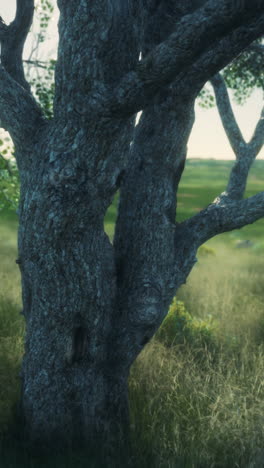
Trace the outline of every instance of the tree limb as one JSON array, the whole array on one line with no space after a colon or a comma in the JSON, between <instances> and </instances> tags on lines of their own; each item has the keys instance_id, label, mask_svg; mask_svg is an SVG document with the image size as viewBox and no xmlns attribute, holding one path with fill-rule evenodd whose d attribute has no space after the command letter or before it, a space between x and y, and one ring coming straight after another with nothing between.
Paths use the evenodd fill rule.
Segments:
<instances>
[{"instance_id":1,"label":"tree limb","mask_svg":"<svg viewBox=\"0 0 264 468\"><path fill-rule=\"evenodd\" d=\"M264 141L264 107L263 109L253 135L249 143L246 143L241 132L232 109L225 82L223 77L219 73L210 79L213 86L215 94L218 109L222 122L224 128L237 160L244 154L246 149L253 159L257 156L263 145Z\"/></svg>"},{"instance_id":2,"label":"tree limb","mask_svg":"<svg viewBox=\"0 0 264 468\"><path fill-rule=\"evenodd\" d=\"M179 76L179 71L186 69L204 53L217 47L218 42L229 37L237 30L238 43L230 43L231 51L225 50L225 54L229 56L229 61L261 34L264 28L264 17L263 13L264 1L257 2L252 10L247 1L237 16L237 7L227 1L223 2L223 6L219 10L219 3L211 0L206 5L193 13L182 18L177 24L177 31L170 35L168 39L157 46L139 64L136 70L126 75L113 92L109 105L111 113L131 115L145 107L161 87L168 84ZM218 67L217 58L212 67L208 66L207 79L218 71L222 65ZM251 15L254 9L262 13L259 17ZM246 34L245 38L242 34L243 30ZM226 18L227 8L229 13Z\"/></svg>"},{"instance_id":3,"label":"tree limb","mask_svg":"<svg viewBox=\"0 0 264 468\"><path fill-rule=\"evenodd\" d=\"M49 64L49 62L48 61L34 60L24 60L22 61L28 65L33 65L35 67L41 68L46 70Z\"/></svg>"},{"instance_id":4,"label":"tree limb","mask_svg":"<svg viewBox=\"0 0 264 468\"><path fill-rule=\"evenodd\" d=\"M247 47L248 43L251 39L248 26L244 25L233 31L231 34L217 42L210 50L207 50L198 57L196 61L182 70L181 72L169 87L173 91L173 95L182 97L184 95L188 96L190 93L198 95L198 94L206 82L219 70L224 68L235 56L241 52L241 49ZM264 17L259 19L259 25L258 29L264 28Z\"/></svg>"},{"instance_id":5,"label":"tree limb","mask_svg":"<svg viewBox=\"0 0 264 468\"><path fill-rule=\"evenodd\" d=\"M25 88L29 90L29 85L25 78L22 57L24 45L26 39L32 22L34 10L34 0L17 0L16 15L14 21L7 26L0 23L1 58L1 63L12 78Z\"/></svg>"},{"instance_id":6,"label":"tree limb","mask_svg":"<svg viewBox=\"0 0 264 468\"><path fill-rule=\"evenodd\" d=\"M259 120L257 124L253 135L251 139L248 144L249 149L255 156L256 157L262 148L262 147L264 143L264 108L263 106L262 111Z\"/></svg>"},{"instance_id":7,"label":"tree limb","mask_svg":"<svg viewBox=\"0 0 264 468\"><path fill-rule=\"evenodd\" d=\"M230 138L237 159L231 171L226 191L223 193L211 204L207 208L180 225L184 238L190 236L195 250L200 245L212 237L220 233L243 227L243 226L254 222L264 216L264 191L258 194L245 200L241 200L245 191L248 174L252 164L263 145L264 135L264 109L262 109L262 113L253 135L249 143L246 143L235 120L223 78L219 74L212 79L216 95L218 108L223 122L224 127Z\"/></svg>"},{"instance_id":8,"label":"tree limb","mask_svg":"<svg viewBox=\"0 0 264 468\"><path fill-rule=\"evenodd\" d=\"M264 137L264 122L263 115L264 111L262 109L262 113L257 125L254 133L249 143L244 143L239 149L239 153L236 154L237 159L231 171L225 195L232 199L241 199L245 191L248 174L251 167L256 157L261 149L263 145Z\"/></svg>"},{"instance_id":9,"label":"tree limb","mask_svg":"<svg viewBox=\"0 0 264 468\"><path fill-rule=\"evenodd\" d=\"M253 223L264 216L264 192L257 193L258 194L243 200L232 200L228 197L218 197L213 203L193 217L181 223L181 234L187 239L189 235L190 237L187 242L193 243L196 248L211 238L221 233L230 231L235 229L239 229L246 225Z\"/></svg>"},{"instance_id":10,"label":"tree limb","mask_svg":"<svg viewBox=\"0 0 264 468\"><path fill-rule=\"evenodd\" d=\"M37 126L44 123L42 111L31 94L16 82L0 64L0 123L2 127L10 133L15 145L22 146L23 144L28 146L29 142L35 134Z\"/></svg>"},{"instance_id":11,"label":"tree limb","mask_svg":"<svg viewBox=\"0 0 264 468\"><path fill-rule=\"evenodd\" d=\"M222 123L229 140L231 146L236 156L239 157L240 151L242 146L247 145L245 141L238 125L231 105L230 100L225 82L223 78L220 73L211 78L211 83L213 87L216 99L217 106Z\"/></svg>"},{"instance_id":12,"label":"tree limb","mask_svg":"<svg viewBox=\"0 0 264 468\"><path fill-rule=\"evenodd\" d=\"M223 77L219 73L210 80L214 89L218 110L225 130L236 157L236 162L231 171L227 187L225 194L232 199L242 199L245 190L248 174L251 166L263 145L264 139L264 108L254 133L249 143L247 143L244 139L234 116L227 90Z\"/></svg>"}]
</instances>

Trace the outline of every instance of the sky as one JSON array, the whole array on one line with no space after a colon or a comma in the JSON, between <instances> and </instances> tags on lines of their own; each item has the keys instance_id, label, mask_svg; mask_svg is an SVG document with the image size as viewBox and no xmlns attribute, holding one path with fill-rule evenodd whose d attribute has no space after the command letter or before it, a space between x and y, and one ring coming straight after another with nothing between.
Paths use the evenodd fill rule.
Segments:
<instances>
[{"instance_id":1,"label":"sky","mask_svg":"<svg viewBox=\"0 0 264 468\"><path fill-rule=\"evenodd\" d=\"M195 111L196 117L195 121L188 144L188 157L210 158L219 159L234 159L234 155L224 131L216 108L210 109L203 109L196 103ZM233 107L237 120L245 139L249 140L253 132L260 115L261 109L263 105L263 94L260 90L256 90L243 106L236 105L233 100ZM49 51L56 51L57 35L57 28L58 12L56 11L54 15L49 33L49 39L43 46L43 53L45 54ZM8 24L14 17L15 12L16 0L0 0L0 14L6 22ZM25 57L30 49L30 43L31 39L29 37L25 50ZM264 147L258 157L264 160Z\"/></svg>"}]
</instances>

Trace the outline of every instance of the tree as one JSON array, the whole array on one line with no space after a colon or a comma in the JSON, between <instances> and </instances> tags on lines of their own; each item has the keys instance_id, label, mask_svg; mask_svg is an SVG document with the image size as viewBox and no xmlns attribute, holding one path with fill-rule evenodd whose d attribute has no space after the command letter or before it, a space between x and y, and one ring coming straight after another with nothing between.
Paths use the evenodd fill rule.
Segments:
<instances>
[{"instance_id":1,"label":"tree","mask_svg":"<svg viewBox=\"0 0 264 468\"><path fill-rule=\"evenodd\" d=\"M33 446L67 447L75 443L97 444L101 447L119 444L124 439L128 425L127 380L131 364L158 328L178 287L185 281L195 262L197 248L210 237L255 221L264 215L264 192L245 200L232 198L232 194L224 194L195 216L181 223L175 223L177 187L184 167L187 143L194 119L194 100L205 82L215 74L262 33L264 25L263 0L229 1L185 1L157 0L109 1L57 0L60 11L58 58L55 77L54 118L47 120L34 98L23 72L22 49L32 21L34 0L17 0L16 19L8 26L1 23L0 111L2 126L10 132L14 143L21 182L18 243L26 333L25 352L21 374L22 389L21 406L27 438ZM104 231L104 215L118 189L120 189L120 202L113 246ZM143 109L139 123L135 127L135 114Z\"/></svg>"}]
</instances>

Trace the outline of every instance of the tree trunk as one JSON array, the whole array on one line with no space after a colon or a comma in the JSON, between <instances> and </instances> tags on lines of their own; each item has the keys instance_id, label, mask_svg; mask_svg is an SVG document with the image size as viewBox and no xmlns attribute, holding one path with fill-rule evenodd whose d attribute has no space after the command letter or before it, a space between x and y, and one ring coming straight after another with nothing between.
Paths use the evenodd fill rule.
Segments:
<instances>
[{"instance_id":1,"label":"tree trunk","mask_svg":"<svg viewBox=\"0 0 264 468\"><path fill-rule=\"evenodd\" d=\"M21 179L21 199L19 213L19 263L22 278L23 306L26 323L26 340L22 371L22 412L25 423L25 433L33 448L71 447L77 445L108 447L117 447L126 442L129 425L127 390L129 369L139 352L151 338L163 319L176 289L185 279L177 264L175 237L175 195L186 155L186 145L193 121L193 99L172 111L172 120L168 109L173 105L170 96L162 111L162 119L157 119L160 112L158 107L149 110L142 118L131 150L128 175L123 178L120 212L114 249L104 231L104 216L115 192L126 163L132 127L130 120L111 122L111 132L109 123L97 121L90 130L75 129L74 141L70 141L69 134L73 132L74 122L68 122L66 130L59 128L51 135L48 128L40 129L37 142L31 151L39 157L24 162L23 155L19 155ZM168 143L166 157L161 152L159 137L166 129ZM110 155L107 166L101 168L101 156L107 151ZM144 151L144 164L137 152L139 144ZM159 129L156 122L164 122Z\"/></svg>"},{"instance_id":2,"label":"tree trunk","mask_svg":"<svg viewBox=\"0 0 264 468\"><path fill-rule=\"evenodd\" d=\"M19 213L19 257L17 261L21 269L23 298L23 311L26 322L25 354L22 369L22 409L27 437L35 447L51 447L94 444L99 441L113 445L113 438L119 443L124 437L124 431L128 426L127 380L129 367L124 359L118 360L117 350L112 346L113 332L112 324L116 298L116 280L113 247L104 231L104 217L106 209L111 201L111 188L105 182L101 184L93 175L94 168L86 148L95 147L95 142L86 140L83 149L79 148L78 161L72 158L72 152L54 152L51 148L55 143L52 137L46 148L44 135L34 150L42 156L40 166L36 166L33 159L30 167L21 164L21 199Z\"/></svg>"}]
</instances>

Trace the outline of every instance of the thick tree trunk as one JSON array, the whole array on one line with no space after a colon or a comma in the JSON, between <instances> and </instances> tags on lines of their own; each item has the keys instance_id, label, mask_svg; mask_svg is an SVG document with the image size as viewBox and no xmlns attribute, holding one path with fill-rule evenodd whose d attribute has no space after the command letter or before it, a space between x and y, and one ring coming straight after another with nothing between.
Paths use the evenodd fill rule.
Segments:
<instances>
[{"instance_id":1,"label":"thick tree trunk","mask_svg":"<svg viewBox=\"0 0 264 468\"><path fill-rule=\"evenodd\" d=\"M21 192L19 242L19 264L22 276L23 304L26 323L26 339L22 373L22 410L27 438L35 448L68 447L76 445L108 447L118 446L126 440L129 425L127 391L127 381L130 367L137 355L153 335L163 319L176 289L187 278L177 262L181 255L180 245L176 247L175 195L186 155L186 145L193 121L193 99L184 104L173 102L169 94L160 119L160 107L154 107L144 114L135 137L127 173L123 180L119 218L114 249L104 231L104 215L118 184L131 137L131 121L111 123L111 133L109 124L97 122L86 130L74 129L74 122L70 122L65 129L58 129L51 135L48 127L41 131L33 153L38 153L38 159L24 163L20 156ZM166 132L168 144L165 157L159 142L159 136ZM101 158L105 151L111 156L106 167L101 167ZM144 151L144 158L140 157L139 147Z\"/></svg>"},{"instance_id":2,"label":"thick tree trunk","mask_svg":"<svg viewBox=\"0 0 264 468\"><path fill-rule=\"evenodd\" d=\"M26 431L31 441L43 444L69 446L75 441L93 443L97 437L107 438L116 437L128 422L127 381L127 369L122 368L118 363L113 367L109 337L111 329L109 309L111 305L111 272L107 270L107 266L104 256L108 247L103 235L95 230L81 242L72 238L73 245L62 250L56 247L38 250L38 259L31 258L21 260L24 306L27 327L26 348L22 372L22 405L26 423ZM93 246L94 251L87 249L87 245Z\"/></svg>"},{"instance_id":3,"label":"thick tree trunk","mask_svg":"<svg viewBox=\"0 0 264 468\"><path fill-rule=\"evenodd\" d=\"M93 176L86 145L95 146L90 140L80 151L77 164L71 152L55 153L50 149L54 144L54 140L45 148L43 140L35 149L42 156L39 168L32 162L30 167L21 165L21 194L18 262L21 270L23 295L23 306L26 323L26 340L22 371L22 409L27 437L33 446L47 448L77 444L93 445L100 440L101 450L105 443L113 445L113 440L121 442L128 424L127 380L129 367L125 360L118 360L118 351L112 346L113 329L112 325L116 298L116 279L113 247L104 231L104 217L106 208L110 204L112 188L103 183L104 190ZM116 174L111 184L115 184Z\"/></svg>"}]
</instances>

